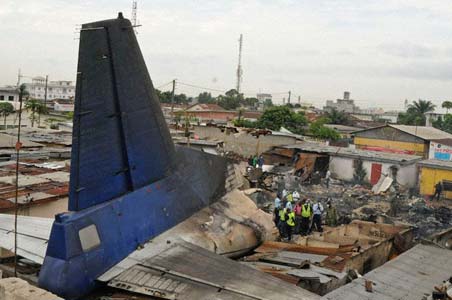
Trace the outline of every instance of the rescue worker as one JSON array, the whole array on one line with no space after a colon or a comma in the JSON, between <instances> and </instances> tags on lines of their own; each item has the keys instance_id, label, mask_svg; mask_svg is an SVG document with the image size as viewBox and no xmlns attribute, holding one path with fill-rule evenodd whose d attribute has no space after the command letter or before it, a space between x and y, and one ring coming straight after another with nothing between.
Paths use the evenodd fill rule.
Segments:
<instances>
[{"instance_id":1,"label":"rescue worker","mask_svg":"<svg viewBox=\"0 0 452 300\"><path fill-rule=\"evenodd\" d=\"M287 209L286 214L286 234L288 241L291 241L292 237L293 230L295 226L295 216L294 212L289 209Z\"/></svg>"},{"instance_id":2,"label":"rescue worker","mask_svg":"<svg viewBox=\"0 0 452 300\"><path fill-rule=\"evenodd\" d=\"M337 220L337 214L336 209L332 204L330 199L327 203L326 216L326 224L329 226L333 227L337 226L338 221Z\"/></svg>"},{"instance_id":3,"label":"rescue worker","mask_svg":"<svg viewBox=\"0 0 452 300\"><path fill-rule=\"evenodd\" d=\"M302 235L306 235L309 233L310 227L310 220L312 215L312 211L311 207L308 202L309 201L304 201L303 205L302 203L301 220L301 233Z\"/></svg>"},{"instance_id":4,"label":"rescue worker","mask_svg":"<svg viewBox=\"0 0 452 300\"><path fill-rule=\"evenodd\" d=\"M331 172L328 170L326 173L325 180L326 187L328 190L329 186L331 177Z\"/></svg>"},{"instance_id":5,"label":"rescue worker","mask_svg":"<svg viewBox=\"0 0 452 300\"><path fill-rule=\"evenodd\" d=\"M322 219L321 221L322 214L324 210L323 205L318 200L313 206L313 226L311 227L315 228L315 230L319 232L323 232L322 225Z\"/></svg>"},{"instance_id":6,"label":"rescue worker","mask_svg":"<svg viewBox=\"0 0 452 300\"><path fill-rule=\"evenodd\" d=\"M279 212L279 221L278 228L280 235L281 239L285 238L286 234L286 208L282 207L280 207Z\"/></svg>"},{"instance_id":7,"label":"rescue worker","mask_svg":"<svg viewBox=\"0 0 452 300\"><path fill-rule=\"evenodd\" d=\"M293 211L295 214L295 224L294 233L296 234L300 234L301 230L301 218L302 206L301 201L297 201Z\"/></svg>"},{"instance_id":8,"label":"rescue worker","mask_svg":"<svg viewBox=\"0 0 452 300\"><path fill-rule=\"evenodd\" d=\"M292 194L293 200L295 203L300 200L300 196L299 192L295 190Z\"/></svg>"},{"instance_id":9,"label":"rescue worker","mask_svg":"<svg viewBox=\"0 0 452 300\"><path fill-rule=\"evenodd\" d=\"M279 210L281 206L281 201L279 197L279 195L277 195L274 201L274 218L275 226L278 227L279 221Z\"/></svg>"},{"instance_id":10,"label":"rescue worker","mask_svg":"<svg viewBox=\"0 0 452 300\"><path fill-rule=\"evenodd\" d=\"M252 162L254 168L258 167L257 166L258 161L258 157L256 156L254 156Z\"/></svg>"}]
</instances>

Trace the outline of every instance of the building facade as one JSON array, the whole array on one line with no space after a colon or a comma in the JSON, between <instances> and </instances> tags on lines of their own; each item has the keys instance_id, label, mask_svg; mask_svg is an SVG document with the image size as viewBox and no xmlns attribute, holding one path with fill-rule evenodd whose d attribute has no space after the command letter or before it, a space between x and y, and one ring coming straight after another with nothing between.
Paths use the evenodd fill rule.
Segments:
<instances>
[{"instance_id":1,"label":"building facade","mask_svg":"<svg viewBox=\"0 0 452 300\"><path fill-rule=\"evenodd\" d=\"M331 112L332 110L336 110L341 112L350 113L357 113L361 112L359 107L355 105L354 100L350 99L350 92L345 91L343 99L337 99L335 103L333 100L327 100L327 102L323 109L327 112Z\"/></svg>"},{"instance_id":2,"label":"building facade","mask_svg":"<svg viewBox=\"0 0 452 300\"><path fill-rule=\"evenodd\" d=\"M0 102L7 102L12 104L15 110L19 108L19 94L16 87L14 86L3 86L5 87L0 87Z\"/></svg>"},{"instance_id":3,"label":"building facade","mask_svg":"<svg viewBox=\"0 0 452 300\"><path fill-rule=\"evenodd\" d=\"M75 96L75 87L71 81L47 81L47 100L58 99L73 99ZM40 100L44 100L46 96L46 79L43 77L33 77L31 83L25 83L27 90L32 98Z\"/></svg>"}]
</instances>

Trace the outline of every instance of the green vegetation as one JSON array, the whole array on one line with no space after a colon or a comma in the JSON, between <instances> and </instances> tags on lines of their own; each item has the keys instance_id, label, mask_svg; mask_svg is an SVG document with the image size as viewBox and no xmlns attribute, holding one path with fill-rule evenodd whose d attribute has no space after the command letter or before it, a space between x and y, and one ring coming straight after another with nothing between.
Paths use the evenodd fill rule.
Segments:
<instances>
[{"instance_id":1,"label":"green vegetation","mask_svg":"<svg viewBox=\"0 0 452 300\"><path fill-rule=\"evenodd\" d=\"M155 91L161 103L172 103L172 92L170 91L165 91L163 92L157 89L155 89ZM193 99L186 96L186 95L182 93L180 94L175 94L174 97L174 104L186 104L191 103Z\"/></svg>"},{"instance_id":2,"label":"green vegetation","mask_svg":"<svg viewBox=\"0 0 452 300\"><path fill-rule=\"evenodd\" d=\"M0 105L0 116L4 117L3 118L4 124L4 129L6 129L6 120L7 116L8 116L14 112L14 108L12 104L8 102L1 102Z\"/></svg>"},{"instance_id":3,"label":"green vegetation","mask_svg":"<svg viewBox=\"0 0 452 300\"><path fill-rule=\"evenodd\" d=\"M433 122L433 127L434 127L449 133L452 133L452 114L446 114L443 118L439 118L439 119Z\"/></svg>"},{"instance_id":4,"label":"green vegetation","mask_svg":"<svg viewBox=\"0 0 452 300\"><path fill-rule=\"evenodd\" d=\"M211 93L205 92L203 92L199 94L198 99L198 103L207 104L212 104L216 102L216 99L213 97L212 97Z\"/></svg>"},{"instance_id":5,"label":"green vegetation","mask_svg":"<svg viewBox=\"0 0 452 300\"><path fill-rule=\"evenodd\" d=\"M25 108L27 111L31 111L30 117L29 117L31 121L31 126L34 127L35 120L36 121L38 121L38 126L40 122L40 118L41 114L45 114L47 113L47 109L43 103L38 100L34 99L29 99L25 104Z\"/></svg>"},{"instance_id":6,"label":"green vegetation","mask_svg":"<svg viewBox=\"0 0 452 300\"><path fill-rule=\"evenodd\" d=\"M425 126L426 119L425 118L425 113L434 111L435 106L431 101L421 100L415 101L410 105L405 113L399 113L398 119L399 124L410 125Z\"/></svg>"},{"instance_id":7,"label":"green vegetation","mask_svg":"<svg viewBox=\"0 0 452 300\"><path fill-rule=\"evenodd\" d=\"M258 121L258 128L265 128L273 130L280 130L281 127L285 127L290 131L297 134L301 134L304 132L304 128L308 123L306 118L303 113L296 113L286 106L275 106L267 109L263 114Z\"/></svg>"},{"instance_id":8,"label":"green vegetation","mask_svg":"<svg viewBox=\"0 0 452 300\"><path fill-rule=\"evenodd\" d=\"M340 135L335 129L324 126L324 124L330 123L330 120L327 118L323 118L311 123L309 129L311 135L317 138L321 139L332 140L336 140L340 139Z\"/></svg>"},{"instance_id":9,"label":"green vegetation","mask_svg":"<svg viewBox=\"0 0 452 300\"><path fill-rule=\"evenodd\" d=\"M363 166L363 161L359 159L355 161L353 178L355 183L359 184L363 184L364 182L365 176L366 178L367 173Z\"/></svg>"},{"instance_id":10,"label":"green vegetation","mask_svg":"<svg viewBox=\"0 0 452 300\"><path fill-rule=\"evenodd\" d=\"M337 111L336 109L332 109L329 113L328 111L325 116L329 119L329 123L332 124L348 125L350 124L350 120L347 114L343 113L345 112Z\"/></svg>"},{"instance_id":11,"label":"green vegetation","mask_svg":"<svg viewBox=\"0 0 452 300\"><path fill-rule=\"evenodd\" d=\"M450 108L451 110L452 106L452 102L450 101L444 101L442 104L442 108L445 108L446 109L446 113L447 115Z\"/></svg>"}]
</instances>

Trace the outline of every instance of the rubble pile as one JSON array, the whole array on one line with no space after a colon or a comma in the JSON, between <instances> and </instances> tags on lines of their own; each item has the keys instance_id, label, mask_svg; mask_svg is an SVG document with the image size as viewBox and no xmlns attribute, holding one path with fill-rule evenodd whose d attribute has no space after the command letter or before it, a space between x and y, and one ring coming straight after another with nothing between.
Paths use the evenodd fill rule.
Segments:
<instances>
[{"instance_id":1,"label":"rubble pile","mask_svg":"<svg viewBox=\"0 0 452 300\"><path fill-rule=\"evenodd\" d=\"M370 187L362 186L331 179L328 189L324 183L318 184L309 184L300 181L300 177L292 175L290 172L282 173L265 174L265 180L261 182L261 187L271 191L276 195L277 192L281 193L284 188L290 191L299 191L303 198L308 198L314 201L320 201L325 203L329 198L337 210L340 224L348 224L352 220L356 219L367 221L390 224L409 224L413 226L417 229L417 238L424 238L448 228L452 227L452 205L447 206L418 197L411 195L409 191L404 191L394 183L386 192L377 194L373 193ZM268 195L264 197L260 197L260 207L265 206L262 202L262 198L269 199Z\"/></svg>"}]
</instances>

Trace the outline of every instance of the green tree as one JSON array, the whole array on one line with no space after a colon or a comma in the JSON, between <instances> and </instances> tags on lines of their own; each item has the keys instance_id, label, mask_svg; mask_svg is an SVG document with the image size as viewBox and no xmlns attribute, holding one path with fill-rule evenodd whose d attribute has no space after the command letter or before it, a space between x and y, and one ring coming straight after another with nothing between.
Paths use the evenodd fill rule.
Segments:
<instances>
[{"instance_id":1,"label":"green tree","mask_svg":"<svg viewBox=\"0 0 452 300\"><path fill-rule=\"evenodd\" d=\"M367 173L363 166L363 161L360 159L355 161L354 172L353 176L354 180L355 183L359 184L363 184L364 182L365 176L366 178Z\"/></svg>"},{"instance_id":2,"label":"green tree","mask_svg":"<svg viewBox=\"0 0 452 300\"><path fill-rule=\"evenodd\" d=\"M249 97L251 98L246 98L244 99L242 104L245 106L254 108L254 106L255 108L258 102L259 102L257 98L253 97Z\"/></svg>"},{"instance_id":3,"label":"green tree","mask_svg":"<svg viewBox=\"0 0 452 300\"><path fill-rule=\"evenodd\" d=\"M436 106L430 101L424 100L419 99L418 101L413 101L413 103L409 105L407 111L403 113L399 113L398 119L400 124L408 125L412 125L425 126L426 117L425 119L425 113L434 111Z\"/></svg>"},{"instance_id":4,"label":"green tree","mask_svg":"<svg viewBox=\"0 0 452 300\"><path fill-rule=\"evenodd\" d=\"M452 109L452 102L450 101L444 101L442 104L442 108L445 108L446 110L446 114L447 114L449 109Z\"/></svg>"},{"instance_id":5,"label":"green tree","mask_svg":"<svg viewBox=\"0 0 452 300\"><path fill-rule=\"evenodd\" d=\"M218 99L218 105L222 107L227 110L234 110L238 108L243 101L243 94L238 93L236 89L231 89L224 94L226 95L219 95L217 99Z\"/></svg>"},{"instance_id":6,"label":"green tree","mask_svg":"<svg viewBox=\"0 0 452 300\"><path fill-rule=\"evenodd\" d=\"M272 107L273 105L272 100L270 99L265 99L265 101L263 103L264 108Z\"/></svg>"},{"instance_id":7,"label":"green tree","mask_svg":"<svg viewBox=\"0 0 452 300\"><path fill-rule=\"evenodd\" d=\"M452 133L452 114L446 114L443 118L439 118L439 119L433 122L433 127L434 127L447 132L450 133Z\"/></svg>"},{"instance_id":8,"label":"green tree","mask_svg":"<svg viewBox=\"0 0 452 300\"><path fill-rule=\"evenodd\" d=\"M307 125L307 119L303 113L296 113L286 106L275 106L267 109L259 119L257 124L259 128L265 128L273 130L280 130L281 127L284 127L294 133L301 134L304 130L303 126Z\"/></svg>"},{"instance_id":9,"label":"green tree","mask_svg":"<svg viewBox=\"0 0 452 300\"><path fill-rule=\"evenodd\" d=\"M0 114L3 118L4 122L4 129L6 129L6 119L10 114L14 112L14 108L12 104L8 102L1 102L0 105Z\"/></svg>"},{"instance_id":10,"label":"green tree","mask_svg":"<svg viewBox=\"0 0 452 300\"><path fill-rule=\"evenodd\" d=\"M325 126L323 125L330 122L330 120L326 118L322 118L312 123L311 122L309 129L311 135L317 138L329 140L336 140L340 138L340 134L334 129Z\"/></svg>"},{"instance_id":11,"label":"green tree","mask_svg":"<svg viewBox=\"0 0 452 300\"><path fill-rule=\"evenodd\" d=\"M40 119L40 115L47 112L47 108L39 100L33 99L31 99L26 102L25 107L26 110L31 112L30 117L31 122L31 126L34 127L34 124L37 119L38 121L38 116Z\"/></svg>"},{"instance_id":12,"label":"green tree","mask_svg":"<svg viewBox=\"0 0 452 300\"><path fill-rule=\"evenodd\" d=\"M347 114L343 112L339 111L335 109L330 110L332 111L327 112L325 116L329 119L331 124L335 124L346 125L350 124L350 120Z\"/></svg>"},{"instance_id":13,"label":"green tree","mask_svg":"<svg viewBox=\"0 0 452 300\"><path fill-rule=\"evenodd\" d=\"M212 97L211 93L205 92L203 92L198 95L198 102L201 103L205 103L210 104L215 103L215 99L216 98Z\"/></svg>"}]
</instances>

